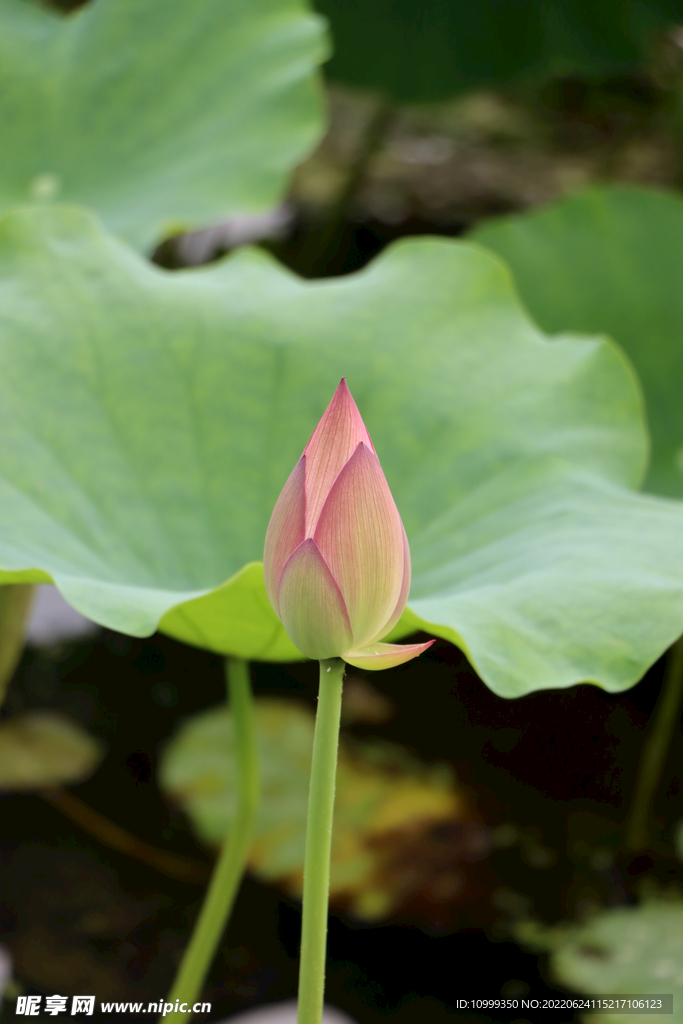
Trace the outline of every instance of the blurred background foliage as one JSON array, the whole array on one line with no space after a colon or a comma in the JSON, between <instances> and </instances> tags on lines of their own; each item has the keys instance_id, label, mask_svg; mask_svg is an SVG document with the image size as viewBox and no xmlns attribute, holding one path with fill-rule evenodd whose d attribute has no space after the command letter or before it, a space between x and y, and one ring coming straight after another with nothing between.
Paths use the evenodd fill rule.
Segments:
<instances>
[{"instance_id":1,"label":"blurred background foliage","mask_svg":"<svg viewBox=\"0 0 683 1024\"><path fill-rule=\"evenodd\" d=\"M403 852L437 827L466 828L473 816L447 765L424 767L401 747L378 742L347 742L340 749L331 868L331 898L334 905L346 908L352 915L368 920L386 917L402 903L401 874L394 869ZM280 885L290 894L300 898L302 890L305 826L314 720L309 708L289 702L261 699L257 705L262 794L255 838L249 864L257 877ZM219 707L186 722L168 746L160 768L160 786L188 814L199 836L216 847L228 832L234 811L235 771L232 724L229 711ZM473 839L471 852L484 856L490 846L482 825L479 840ZM449 881L453 896L462 884L457 872ZM351 677L345 684L352 692L364 684ZM439 882L444 896L448 894L449 879L445 875Z\"/></svg>"},{"instance_id":2,"label":"blurred background foliage","mask_svg":"<svg viewBox=\"0 0 683 1024\"><path fill-rule=\"evenodd\" d=\"M344 25L359 22L352 43L335 38L335 54L327 67L330 128L320 147L296 172L292 188L289 227L276 229L284 238L277 251L305 274L338 273L356 268L391 239L409 233L435 232L456 236L486 218L543 204L596 182L612 181L659 187L676 187L682 174L680 145L683 36L677 23L682 16L676 4L621 3L445 3L434 1L435 20L430 5L376 4L331 5L333 35L337 16ZM380 47L373 12L393 25ZM438 43L420 50L421 29L438 37ZM487 73L461 76L464 60ZM382 78L393 67L401 89ZM462 43L463 59L455 59L454 49ZM440 88L422 87L433 76ZM337 225L330 245L329 221ZM488 63L482 64L480 50L485 50ZM321 222L328 226L321 239Z\"/></svg>"},{"instance_id":3,"label":"blurred background foliage","mask_svg":"<svg viewBox=\"0 0 683 1024\"><path fill-rule=\"evenodd\" d=\"M517 80L536 82L559 76L607 76L636 68L655 43L657 35L682 16L683 8L677 0L604 0L598 4L585 0L519 0L513 4L493 0L465 3L460 0L427 0L417 6L409 0L317 0L316 8L329 18L335 49L327 69L331 79L351 85L377 89L398 102L430 102L449 99L454 95Z\"/></svg>"},{"instance_id":4,"label":"blurred background foliage","mask_svg":"<svg viewBox=\"0 0 683 1024\"><path fill-rule=\"evenodd\" d=\"M683 903L658 898L634 907L614 907L597 913L586 921L552 928L545 928L530 920L520 924L517 929L520 940L533 948L550 951L550 969L555 979L570 990L596 996L607 993L626 999L632 993L638 993L645 997L659 993L673 994L672 1024L678 1024L683 1018L680 1002L683 996ZM633 1013L606 1012L583 1013L583 1019L589 1024L627 1024ZM642 1014L643 1019L654 1019L654 1015Z\"/></svg>"},{"instance_id":5,"label":"blurred background foliage","mask_svg":"<svg viewBox=\"0 0 683 1024\"><path fill-rule=\"evenodd\" d=\"M317 10L329 18L335 51L326 67L327 132L315 151L295 169L281 205L167 239L155 250L154 259L168 268L204 263L248 241L260 243L305 277L333 276L359 269L392 240L410 234L469 235L507 260L524 303L544 331L608 332L626 350L640 377L654 441L648 490L677 498L683 493L683 423L679 398L683 345L680 266L683 103L683 4L651 0L423 2L318 0ZM456 648L440 641L424 663L349 689L342 763L329 996L359 1021L440 1024L456 1016L454 978L486 980L486 994L510 997L624 991L643 990L680 989L683 879L680 800L683 748L678 719L654 803L651 833L644 849L625 849L622 837L642 742L662 684L662 661L629 693L611 695L587 686L504 702L488 692ZM223 796L230 781L229 717L206 709L223 699L219 658L159 636L143 641L102 630L85 639L42 642L23 653L0 724L0 777L4 813L2 918L22 991L97 991L101 998L155 999L165 990L211 864L210 846L228 824ZM311 665L256 666L267 793L249 878L206 991L222 1014L294 993L301 835L305 777L315 686ZM162 791L154 781L160 749ZM548 1018L525 1010L532 1024ZM496 1021L520 1020L519 1009Z\"/></svg>"}]
</instances>

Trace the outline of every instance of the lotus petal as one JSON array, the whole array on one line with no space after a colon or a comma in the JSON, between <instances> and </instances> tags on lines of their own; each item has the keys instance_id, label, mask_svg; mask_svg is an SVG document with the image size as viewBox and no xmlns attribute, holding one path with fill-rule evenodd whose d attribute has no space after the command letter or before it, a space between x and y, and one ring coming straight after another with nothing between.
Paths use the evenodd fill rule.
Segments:
<instances>
[{"instance_id":1,"label":"lotus petal","mask_svg":"<svg viewBox=\"0 0 683 1024\"><path fill-rule=\"evenodd\" d=\"M280 577L285 564L290 556L305 538L304 526L305 518L305 458L301 457L285 484L274 507L266 534L264 552L264 579L266 592L274 610L278 611L277 597Z\"/></svg>"},{"instance_id":2,"label":"lotus petal","mask_svg":"<svg viewBox=\"0 0 683 1024\"><path fill-rule=\"evenodd\" d=\"M381 628L377 634L368 641L368 645L374 643L390 632L398 622L406 606L409 594L411 582L411 570L410 549L406 533L401 522L402 535L403 537L403 576L401 588L397 602L393 612L388 620Z\"/></svg>"},{"instance_id":3,"label":"lotus petal","mask_svg":"<svg viewBox=\"0 0 683 1024\"><path fill-rule=\"evenodd\" d=\"M306 458L306 518L305 537L312 537L325 501L339 473L355 451L359 443L364 443L374 454L374 448L354 400L349 391L345 378L342 378L329 405L312 435L303 453Z\"/></svg>"},{"instance_id":4,"label":"lotus petal","mask_svg":"<svg viewBox=\"0 0 683 1024\"><path fill-rule=\"evenodd\" d=\"M435 641L431 640L423 643L407 645L376 643L360 649L342 654L343 660L354 667L371 670L381 670L388 669L413 659L430 647Z\"/></svg>"},{"instance_id":5,"label":"lotus petal","mask_svg":"<svg viewBox=\"0 0 683 1024\"><path fill-rule=\"evenodd\" d=\"M361 442L338 476L322 509L314 539L339 586L347 607L356 646L363 647L379 634L385 635L384 627L396 608L404 581L404 534L400 517L379 462L374 452Z\"/></svg>"},{"instance_id":6,"label":"lotus petal","mask_svg":"<svg viewBox=\"0 0 683 1024\"><path fill-rule=\"evenodd\" d=\"M293 552L283 569L278 590L279 615L290 638L299 650L308 657L319 660L339 656L353 644L353 635L347 610L340 590L330 570L313 540L308 538Z\"/></svg>"}]
</instances>

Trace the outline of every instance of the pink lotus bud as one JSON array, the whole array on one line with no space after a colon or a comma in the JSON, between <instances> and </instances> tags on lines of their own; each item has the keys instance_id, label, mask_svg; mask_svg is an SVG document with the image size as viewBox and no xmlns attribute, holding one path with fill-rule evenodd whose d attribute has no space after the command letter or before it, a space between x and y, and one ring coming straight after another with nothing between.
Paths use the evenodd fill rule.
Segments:
<instances>
[{"instance_id":1,"label":"pink lotus bud","mask_svg":"<svg viewBox=\"0 0 683 1024\"><path fill-rule=\"evenodd\" d=\"M283 489L273 511L265 540L264 573L267 596L291 639L303 654L316 660L340 657L354 666L372 669L388 668L416 657L434 641L413 645L382 644L377 642L396 625L405 607L410 586L410 553L403 525L371 441L344 378Z\"/></svg>"}]
</instances>

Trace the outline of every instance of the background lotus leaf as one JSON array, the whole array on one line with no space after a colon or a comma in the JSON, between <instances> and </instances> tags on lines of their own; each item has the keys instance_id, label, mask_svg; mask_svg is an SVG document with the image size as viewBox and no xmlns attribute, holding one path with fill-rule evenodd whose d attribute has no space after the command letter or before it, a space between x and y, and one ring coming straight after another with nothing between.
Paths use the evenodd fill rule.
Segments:
<instances>
[{"instance_id":1,"label":"background lotus leaf","mask_svg":"<svg viewBox=\"0 0 683 1024\"><path fill-rule=\"evenodd\" d=\"M74 722L62 715L49 711L31 711L0 722L0 790L30 790L84 781L93 773L104 755L101 744Z\"/></svg>"},{"instance_id":2,"label":"background lotus leaf","mask_svg":"<svg viewBox=\"0 0 683 1024\"><path fill-rule=\"evenodd\" d=\"M272 206L281 198L290 169L311 149L323 127L322 112L314 68L326 53L321 20L309 14L302 0L151 0L93 0L67 17L33 0L0 0L0 208L35 200L74 201L94 208L111 228L140 247L148 247L170 231Z\"/></svg>"},{"instance_id":3,"label":"background lotus leaf","mask_svg":"<svg viewBox=\"0 0 683 1024\"><path fill-rule=\"evenodd\" d=\"M601 339L544 336L528 321L501 262L474 246L432 238L396 243L360 274L324 281L302 282L261 252L245 250L199 271L169 272L145 262L79 210L45 206L12 213L0 223L0 560L5 580L53 579L69 602L93 620L133 635L148 635L173 607L186 606L162 623L168 631L215 650L249 657L297 657L259 591L258 562L273 503L341 377L346 374L382 462L408 531L413 555L413 587L403 629L423 628L462 645L488 685L506 697L592 679L611 691L629 687L678 635L683 624L683 508L677 503L633 492L645 469L646 445L639 394L632 372L616 348ZM244 605L248 620L217 613Z\"/></svg>"},{"instance_id":4,"label":"background lotus leaf","mask_svg":"<svg viewBox=\"0 0 683 1024\"><path fill-rule=\"evenodd\" d=\"M652 463L645 488L659 494L683 497L683 407L679 386L683 375L683 259L683 201L679 196L642 188L613 186L593 189L539 210L490 222L473 232L474 239L503 256L513 270L522 299L540 326L546 331L571 330L608 333L626 350L640 376L645 394L653 444Z\"/></svg>"},{"instance_id":5,"label":"background lotus leaf","mask_svg":"<svg viewBox=\"0 0 683 1024\"><path fill-rule=\"evenodd\" d=\"M569 926L562 925L534 934L533 944L550 950L550 970L556 981L574 992L590 995L612 994L625 996L673 993L673 1014L666 1017L675 1024L683 1023L683 904L678 901L654 901L631 907L616 907L601 911L584 923ZM633 1019L633 1014L608 1013L582 1014L582 1019L591 1024L626 1024ZM649 1024L662 1020L662 1014L638 1013L638 1019Z\"/></svg>"},{"instance_id":6,"label":"background lotus leaf","mask_svg":"<svg viewBox=\"0 0 683 1024\"><path fill-rule=\"evenodd\" d=\"M443 100L461 91L498 85L516 78L534 78L556 75L603 76L634 68L647 52L657 34L680 19L683 9L679 0L600 0L599 5L580 0L518 0L514 3L503 3L498 0L423 0L419 5L409 0L315 0L317 9L329 17L335 48L329 66L329 76L351 84L379 89L404 102Z\"/></svg>"},{"instance_id":7,"label":"background lotus leaf","mask_svg":"<svg viewBox=\"0 0 683 1024\"><path fill-rule=\"evenodd\" d=\"M455 789L451 773L446 767L426 769L398 747L366 744L341 745L338 771L331 876L332 899L343 899L355 914L368 918L384 916L402 895L395 873L382 872L389 851L395 859L404 841L412 847L422 831L462 818L466 805ZM249 866L261 879L282 884L295 895L301 895L306 821L314 723L313 713L304 706L280 700L261 699L256 702L262 794ZM234 812L235 774L232 718L227 708L215 708L188 719L167 746L160 767L160 786L186 811L203 841L218 845L228 833Z\"/></svg>"}]
</instances>

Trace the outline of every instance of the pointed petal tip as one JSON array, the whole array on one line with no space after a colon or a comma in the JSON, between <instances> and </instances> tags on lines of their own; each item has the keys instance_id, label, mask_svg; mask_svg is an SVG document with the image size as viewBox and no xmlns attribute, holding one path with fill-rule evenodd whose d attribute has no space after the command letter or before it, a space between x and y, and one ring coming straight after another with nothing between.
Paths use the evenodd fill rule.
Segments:
<instances>
[{"instance_id":1,"label":"pointed petal tip","mask_svg":"<svg viewBox=\"0 0 683 1024\"><path fill-rule=\"evenodd\" d=\"M364 648L346 653L341 657L349 664L355 667L370 670L381 670L391 668L404 663L417 657L435 643L434 639L424 643L407 645L376 643Z\"/></svg>"},{"instance_id":2,"label":"pointed petal tip","mask_svg":"<svg viewBox=\"0 0 683 1024\"><path fill-rule=\"evenodd\" d=\"M355 402L343 377L304 450L306 458L306 536L312 535L324 502L338 474L361 442L374 453L374 447Z\"/></svg>"}]
</instances>

